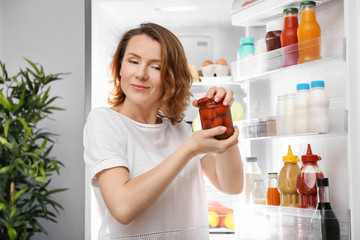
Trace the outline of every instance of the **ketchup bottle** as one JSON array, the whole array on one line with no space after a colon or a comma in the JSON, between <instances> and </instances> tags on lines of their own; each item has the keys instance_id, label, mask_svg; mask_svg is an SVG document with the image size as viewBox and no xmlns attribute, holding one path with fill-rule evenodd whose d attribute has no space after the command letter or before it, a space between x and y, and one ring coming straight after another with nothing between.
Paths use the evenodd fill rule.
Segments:
<instances>
[{"instance_id":1,"label":"ketchup bottle","mask_svg":"<svg viewBox=\"0 0 360 240\"><path fill-rule=\"evenodd\" d=\"M283 49L283 62L282 67L285 67L297 64L299 56L297 43L298 43L297 31L298 27L298 9L296 8L287 8L283 10L284 14L284 27L281 33L280 39L281 41L281 46Z\"/></svg>"},{"instance_id":2,"label":"ketchup bottle","mask_svg":"<svg viewBox=\"0 0 360 240\"><path fill-rule=\"evenodd\" d=\"M310 208L315 209L317 205L317 193L316 178L323 178L324 176L317 163L317 161L321 160L321 157L317 155L313 155L310 145L308 143L307 154L301 156L302 165L299 173L297 179L297 191L299 194L299 208Z\"/></svg>"}]
</instances>

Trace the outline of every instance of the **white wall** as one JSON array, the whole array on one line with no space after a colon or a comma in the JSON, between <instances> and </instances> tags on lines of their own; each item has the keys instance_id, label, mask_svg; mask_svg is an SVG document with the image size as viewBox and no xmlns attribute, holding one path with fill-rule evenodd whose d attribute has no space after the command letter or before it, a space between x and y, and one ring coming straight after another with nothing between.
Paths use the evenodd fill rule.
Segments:
<instances>
[{"instance_id":1,"label":"white wall","mask_svg":"<svg viewBox=\"0 0 360 240\"><path fill-rule=\"evenodd\" d=\"M60 239L73 240L84 239L84 171L82 137L82 132L85 119L85 21L84 0L77 1L69 0L56 1L52 0L15 0L11 1L5 0L0 0L0 28L1 32L0 37L0 54L1 60L6 62L9 73L14 73L21 67L27 67L24 57L43 65L46 73L53 73L66 72L71 74L65 76L63 80L52 85L52 94L62 96L61 100L56 100L56 105L67 109L65 111L54 114L55 121L49 121L44 124L50 131L59 134L52 154L65 164L60 176L55 176L52 183L52 187L69 187L68 191L56 195L56 200L60 202L65 209L57 219L59 224L48 222L43 223L50 236L42 234L37 235L33 239Z\"/></svg>"}]
</instances>

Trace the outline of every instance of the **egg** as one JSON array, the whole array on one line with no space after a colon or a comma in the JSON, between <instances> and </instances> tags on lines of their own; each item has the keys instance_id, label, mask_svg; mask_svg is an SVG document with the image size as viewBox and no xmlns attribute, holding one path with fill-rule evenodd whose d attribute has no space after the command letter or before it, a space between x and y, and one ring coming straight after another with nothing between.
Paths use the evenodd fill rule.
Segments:
<instances>
[{"instance_id":1,"label":"egg","mask_svg":"<svg viewBox=\"0 0 360 240\"><path fill-rule=\"evenodd\" d=\"M210 60L205 60L202 65L204 67L212 64L214 63Z\"/></svg>"},{"instance_id":2,"label":"egg","mask_svg":"<svg viewBox=\"0 0 360 240\"><path fill-rule=\"evenodd\" d=\"M227 62L225 61L227 60L221 59L220 59L216 61L216 64L226 66L228 66Z\"/></svg>"}]
</instances>

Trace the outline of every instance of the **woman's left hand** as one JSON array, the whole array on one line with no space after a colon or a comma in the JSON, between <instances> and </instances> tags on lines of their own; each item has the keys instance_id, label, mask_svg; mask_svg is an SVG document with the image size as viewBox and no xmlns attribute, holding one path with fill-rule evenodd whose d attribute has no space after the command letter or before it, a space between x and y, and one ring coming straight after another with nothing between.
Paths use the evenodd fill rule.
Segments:
<instances>
[{"instance_id":1,"label":"woman's left hand","mask_svg":"<svg viewBox=\"0 0 360 240\"><path fill-rule=\"evenodd\" d=\"M219 102L220 100L224 98L223 105L226 106L231 106L234 101L233 95L233 91L231 90L226 90L226 89L222 87L218 87L212 86L208 91L206 95L206 97L210 98L214 98L215 102ZM192 103L194 107L199 107L198 104L197 100L194 100Z\"/></svg>"}]
</instances>

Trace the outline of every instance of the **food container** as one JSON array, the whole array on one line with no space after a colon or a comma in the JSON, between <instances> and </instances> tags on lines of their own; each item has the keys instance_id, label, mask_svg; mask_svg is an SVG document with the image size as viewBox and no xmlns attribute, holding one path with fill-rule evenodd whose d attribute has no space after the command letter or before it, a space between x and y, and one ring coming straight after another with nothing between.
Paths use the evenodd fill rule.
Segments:
<instances>
[{"instance_id":1,"label":"food container","mask_svg":"<svg viewBox=\"0 0 360 240\"><path fill-rule=\"evenodd\" d=\"M231 115L230 106L223 106L223 98L220 102L215 102L214 99L205 97L198 100L200 118L201 120L201 125L203 130L213 128L219 126L225 126L227 129L225 133L215 136L215 138L220 140L229 138L234 132L234 130Z\"/></svg>"}]
</instances>

